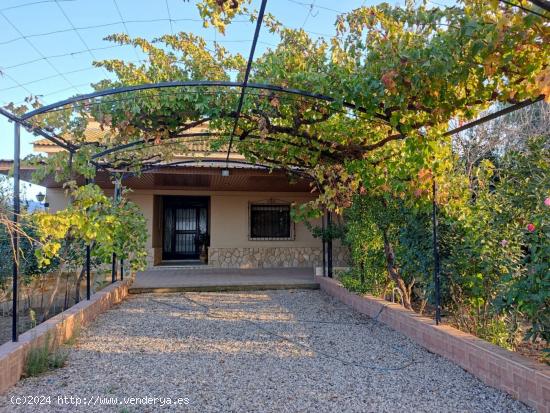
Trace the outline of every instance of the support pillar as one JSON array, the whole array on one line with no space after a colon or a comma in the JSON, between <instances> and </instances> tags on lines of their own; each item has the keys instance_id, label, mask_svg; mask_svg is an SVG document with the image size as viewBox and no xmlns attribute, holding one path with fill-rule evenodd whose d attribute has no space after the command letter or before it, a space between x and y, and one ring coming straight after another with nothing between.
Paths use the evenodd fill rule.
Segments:
<instances>
[{"instance_id":1,"label":"support pillar","mask_svg":"<svg viewBox=\"0 0 550 413\"><path fill-rule=\"evenodd\" d=\"M438 243L438 230L437 207L436 197L437 193L437 185L434 176L432 184L432 217L433 239L433 248L434 270L434 282L435 304L436 308L435 317L436 325L440 324L441 318L440 287L440 261Z\"/></svg>"},{"instance_id":2,"label":"support pillar","mask_svg":"<svg viewBox=\"0 0 550 413\"><path fill-rule=\"evenodd\" d=\"M90 300L91 296L91 262L90 264L91 256L91 249L90 244L86 244L86 248L86 294L87 300ZM90 182L88 178L87 177L85 183L87 186Z\"/></svg>"},{"instance_id":3,"label":"support pillar","mask_svg":"<svg viewBox=\"0 0 550 413\"><path fill-rule=\"evenodd\" d=\"M112 264L111 268L112 282L113 284L116 280L116 266L117 258L116 253L112 253Z\"/></svg>"},{"instance_id":4,"label":"support pillar","mask_svg":"<svg viewBox=\"0 0 550 413\"><path fill-rule=\"evenodd\" d=\"M117 277L117 257L116 253L113 252L112 257L112 264L111 268L112 282L113 283L116 281ZM113 195L114 203L117 204L119 200L120 194L120 181L117 177L117 179L115 179L114 194Z\"/></svg>"},{"instance_id":5,"label":"support pillar","mask_svg":"<svg viewBox=\"0 0 550 413\"><path fill-rule=\"evenodd\" d=\"M19 234L16 228L14 228L12 232L13 260L13 273L12 296L12 341L17 343L19 334L18 329L18 287L19 265ZM12 220L14 227L18 225L20 210L20 124L16 122L14 125L14 160L13 183L13 216Z\"/></svg>"},{"instance_id":6,"label":"support pillar","mask_svg":"<svg viewBox=\"0 0 550 413\"><path fill-rule=\"evenodd\" d=\"M332 240L332 218L330 210L327 215L327 227L329 231L329 236L327 242L327 251L328 271L328 277L331 278L333 277L333 261Z\"/></svg>"},{"instance_id":7,"label":"support pillar","mask_svg":"<svg viewBox=\"0 0 550 413\"><path fill-rule=\"evenodd\" d=\"M322 273L323 277L327 277L326 266L326 238L325 229L326 231L325 222L325 214L323 214L322 219Z\"/></svg>"},{"instance_id":8,"label":"support pillar","mask_svg":"<svg viewBox=\"0 0 550 413\"><path fill-rule=\"evenodd\" d=\"M91 264L90 263L91 249L89 244L87 245L86 246L86 294L87 300L90 300L91 294L91 273L90 268Z\"/></svg>"}]
</instances>

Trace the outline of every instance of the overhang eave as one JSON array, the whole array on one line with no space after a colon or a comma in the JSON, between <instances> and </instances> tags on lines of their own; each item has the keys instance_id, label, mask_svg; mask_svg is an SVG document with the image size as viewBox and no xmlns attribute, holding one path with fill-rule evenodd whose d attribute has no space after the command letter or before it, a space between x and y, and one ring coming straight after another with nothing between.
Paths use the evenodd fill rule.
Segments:
<instances>
[{"instance_id":1,"label":"overhang eave","mask_svg":"<svg viewBox=\"0 0 550 413\"><path fill-rule=\"evenodd\" d=\"M145 172L138 176L129 175L124 178L123 185L131 189L142 190L190 190L223 191L280 192L311 192L310 181L304 178L298 178L290 177L286 172L278 170L270 171L266 169L252 165L227 165L213 166L203 163L202 166L174 166L167 168L160 168ZM32 182L47 188L62 188L64 184L55 181L51 175L39 182L33 182L32 176L37 167L31 166L21 166L21 179L28 182ZM98 186L105 189L113 189L114 185L110 174L101 170L97 173L95 181ZM0 160L0 174L8 175L13 165L13 161L7 160ZM85 179L80 176L75 179L79 185L84 185ZM224 168L229 170L229 176L221 175Z\"/></svg>"}]
</instances>

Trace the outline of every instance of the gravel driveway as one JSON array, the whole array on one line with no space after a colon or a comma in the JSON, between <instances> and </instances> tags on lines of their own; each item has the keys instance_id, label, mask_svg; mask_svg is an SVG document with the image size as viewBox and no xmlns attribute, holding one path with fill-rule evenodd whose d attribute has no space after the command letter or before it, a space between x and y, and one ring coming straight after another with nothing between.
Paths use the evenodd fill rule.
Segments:
<instances>
[{"instance_id":1,"label":"gravel driveway","mask_svg":"<svg viewBox=\"0 0 550 413\"><path fill-rule=\"evenodd\" d=\"M355 312L322 292L297 290L236 293L196 293L133 296L118 307L100 316L92 326L82 332L76 343L71 347L66 367L19 383L9 394L0 398L0 411L82 411L137 412L165 410L203 412L448 412L530 412L529 408L501 392L487 386L454 364L421 348L402 335L367 317ZM44 406L13 406L10 401L12 396L51 396ZM127 403L127 397L137 397L142 404L99 405L100 401L114 403ZM92 406L58 404L71 396ZM181 404L167 406L168 398Z\"/></svg>"}]
</instances>

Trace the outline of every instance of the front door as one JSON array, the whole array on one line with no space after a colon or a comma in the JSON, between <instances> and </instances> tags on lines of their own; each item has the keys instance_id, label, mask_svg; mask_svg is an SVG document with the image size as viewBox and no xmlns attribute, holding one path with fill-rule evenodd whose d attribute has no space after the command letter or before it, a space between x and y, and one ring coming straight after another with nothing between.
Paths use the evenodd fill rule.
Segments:
<instances>
[{"instance_id":1,"label":"front door","mask_svg":"<svg viewBox=\"0 0 550 413\"><path fill-rule=\"evenodd\" d=\"M208 197L176 197L170 196L163 199L164 210L163 259L168 260L198 259L207 239L208 229Z\"/></svg>"}]
</instances>

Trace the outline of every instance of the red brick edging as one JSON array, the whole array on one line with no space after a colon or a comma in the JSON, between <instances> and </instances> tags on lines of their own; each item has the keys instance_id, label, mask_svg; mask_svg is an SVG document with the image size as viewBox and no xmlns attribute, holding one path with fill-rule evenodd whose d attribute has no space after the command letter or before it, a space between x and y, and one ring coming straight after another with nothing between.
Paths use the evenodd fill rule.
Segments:
<instances>
[{"instance_id":1,"label":"red brick edging","mask_svg":"<svg viewBox=\"0 0 550 413\"><path fill-rule=\"evenodd\" d=\"M123 300L128 295L128 288L132 281L117 281L91 296L90 300L84 300L65 311L51 318L32 329L20 335L18 342L9 342L0 346L0 394L4 393L19 381L23 373L28 352L31 347L44 345L46 339L50 339L50 346L55 347L71 338L77 332L80 327L90 323L100 314Z\"/></svg>"},{"instance_id":2,"label":"red brick edging","mask_svg":"<svg viewBox=\"0 0 550 413\"><path fill-rule=\"evenodd\" d=\"M452 327L445 325L436 326L433 320L405 309L401 306L369 295L358 295L347 290L338 282L331 278L315 276L315 280L319 283L322 290L358 311L371 317L375 317L395 330L407 336L425 348L450 360L491 386L504 391L542 413L550 413L550 367L536 362L518 354L504 349Z\"/></svg>"}]
</instances>

